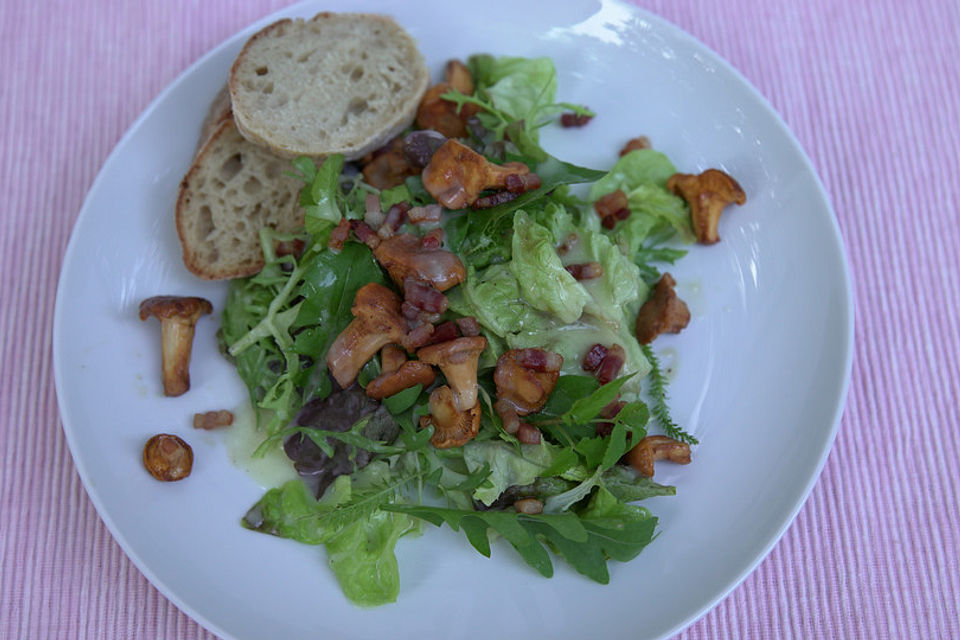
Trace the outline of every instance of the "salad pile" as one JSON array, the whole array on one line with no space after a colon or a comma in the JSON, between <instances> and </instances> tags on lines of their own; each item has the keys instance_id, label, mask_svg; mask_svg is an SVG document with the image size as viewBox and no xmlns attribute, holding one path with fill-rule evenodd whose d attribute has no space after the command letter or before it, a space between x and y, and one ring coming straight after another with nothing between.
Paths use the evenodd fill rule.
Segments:
<instances>
[{"instance_id":1,"label":"salad pile","mask_svg":"<svg viewBox=\"0 0 960 640\"><path fill-rule=\"evenodd\" d=\"M410 130L385 152L380 169L402 156L408 162L386 179L333 155L319 165L303 157L292 162L304 184L305 229L297 234L260 233L266 264L259 274L231 282L220 333L221 346L248 387L264 439L255 456L282 447L302 478L269 490L242 519L246 528L325 547L329 563L348 599L363 606L395 602L400 589L395 544L427 523L459 531L485 557L501 537L535 570L549 578L556 556L590 579L606 584L609 560L629 561L655 538L658 519L636 501L676 493L625 462L644 438L655 433L688 450L697 441L671 421L662 374L650 346L637 341L637 316L661 276L660 269L685 254L675 247L692 238L689 205L666 186L676 169L665 155L647 147L626 152L607 170L587 169L555 159L540 146L538 131L561 115L579 125L593 116L585 107L556 102L556 73L551 59L479 56L468 59L469 85L448 82L432 92L435 105L458 131ZM469 174L461 183L434 185L476 165L489 177L498 170L513 176L470 195ZM617 191L627 202L614 216L600 217L596 204ZM412 267L389 254L388 245L428 258ZM394 393L387 379L406 366L410 375Z\"/></svg>"}]
</instances>

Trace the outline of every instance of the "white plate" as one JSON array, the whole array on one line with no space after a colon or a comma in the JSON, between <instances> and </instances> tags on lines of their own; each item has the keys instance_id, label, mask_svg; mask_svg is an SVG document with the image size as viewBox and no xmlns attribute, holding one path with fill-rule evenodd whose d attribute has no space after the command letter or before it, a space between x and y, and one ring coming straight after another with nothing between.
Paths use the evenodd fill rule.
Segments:
<instances>
[{"instance_id":1,"label":"white plate","mask_svg":"<svg viewBox=\"0 0 960 640\"><path fill-rule=\"evenodd\" d=\"M838 228L824 192L809 162L779 117L746 81L706 47L662 20L618 2L553 1L548 12L538 3L489 0L462 11L456 3L343 1L298 5L252 26L206 55L159 96L118 144L89 193L69 245L58 290L54 338L55 373L64 428L80 475L103 520L134 563L167 597L207 628L226 638L409 637L660 637L683 628L718 602L760 562L791 522L818 477L838 426L850 371L853 323L849 279ZM363 611L346 602L326 565L322 550L244 530L238 519L263 493L255 480L229 462L223 437L194 431L189 423L193 411L242 406L246 394L234 371L215 351L216 314L199 322L192 372L194 389L178 399L163 398L159 389L159 330L155 321L138 321L138 301L156 294L200 294L221 308L226 286L197 280L183 268L172 219L177 184L188 166L207 105L226 78L230 63L250 33L282 15L310 16L319 10L378 10L392 14L416 36L437 78L445 60L478 52L553 57L559 73L559 99L587 104L599 114L585 129L545 131L545 146L561 158L600 168L610 166L624 140L644 133L685 172L720 166L741 181L750 201L723 214L720 245L694 248L673 272L695 317L682 335L659 338L656 347L675 368L671 391L675 416L703 440L689 467L658 467L658 480L678 485L678 496L645 503L660 517L662 533L634 562L611 564L611 584L596 585L558 561L554 579L542 579L501 543L490 560L477 555L461 535L429 527L424 537L402 540L398 548L403 586L398 604ZM159 484L143 470L139 454L146 438L158 431L178 433L194 446L196 462L192 477L180 483Z\"/></svg>"}]
</instances>

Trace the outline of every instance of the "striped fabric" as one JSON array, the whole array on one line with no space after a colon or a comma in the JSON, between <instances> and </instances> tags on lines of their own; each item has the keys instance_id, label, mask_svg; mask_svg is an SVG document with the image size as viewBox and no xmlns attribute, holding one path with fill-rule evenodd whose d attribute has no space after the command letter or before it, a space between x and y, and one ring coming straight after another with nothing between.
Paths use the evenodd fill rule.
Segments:
<instances>
[{"instance_id":1,"label":"striped fabric","mask_svg":"<svg viewBox=\"0 0 960 640\"><path fill-rule=\"evenodd\" d=\"M847 408L834 450L806 506L771 555L720 605L678 636L682 638L960 638L960 414L960 212L960 3L955 0L725 0L639 0L638 4L680 25L731 61L774 104L808 151L834 202L851 261L857 309L856 352ZM284 5L280 0L174 0L142 2L0 1L0 195L0 589L0 638L164 639L213 637L167 602L129 562L100 521L77 476L59 422L50 356L54 295L64 250L87 189L115 142L155 95L198 57L242 27Z\"/></svg>"}]
</instances>

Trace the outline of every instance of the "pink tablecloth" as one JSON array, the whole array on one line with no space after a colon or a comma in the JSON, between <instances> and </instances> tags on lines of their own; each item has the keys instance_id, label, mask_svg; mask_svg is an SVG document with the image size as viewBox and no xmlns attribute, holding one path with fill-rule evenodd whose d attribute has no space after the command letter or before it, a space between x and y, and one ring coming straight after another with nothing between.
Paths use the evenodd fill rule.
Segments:
<instances>
[{"instance_id":1,"label":"pink tablecloth","mask_svg":"<svg viewBox=\"0 0 960 640\"><path fill-rule=\"evenodd\" d=\"M721 604L681 634L685 638L960 638L960 437L957 432L960 387L960 4L955 0L726 0L640 0L638 4L680 25L731 61L774 104L807 150L833 199L851 261L857 309L856 352L847 407L836 445L808 502L773 553ZM64 249L86 192L113 145L155 95L202 54L239 29L285 4L282 0L174 0L143 2L18 0L0 2L0 148L0 188L4 201L0 222L0 638L150 638L212 637L159 594L126 558L97 516L78 479L59 422L50 355L54 294Z\"/></svg>"}]
</instances>

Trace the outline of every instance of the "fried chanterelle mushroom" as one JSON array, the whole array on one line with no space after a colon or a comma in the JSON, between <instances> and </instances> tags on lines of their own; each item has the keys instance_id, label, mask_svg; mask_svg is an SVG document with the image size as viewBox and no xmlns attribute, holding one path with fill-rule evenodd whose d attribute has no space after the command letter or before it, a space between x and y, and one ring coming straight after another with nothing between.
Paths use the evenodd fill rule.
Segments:
<instances>
[{"instance_id":1,"label":"fried chanterelle mushroom","mask_svg":"<svg viewBox=\"0 0 960 640\"><path fill-rule=\"evenodd\" d=\"M691 210L691 221L697 241L702 244L712 244L719 241L717 229L721 213L728 204L735 203L742 206L746 201L746 194L736 180L722 171L715 169L708 169L698 175L676 173L669 178L666 185L668 189L686 200Z\"/></svg>"},{"instance_id":2,"label":"fried chanterelle mushroom","mask_svg":"<svg viewBox=\"0 0 960 640\"><path fill-rule=\"evenodd\" d=\"M440 368L452 390L457 409L463 412L477 406L478 390L477 374L479 357L488 344L486 338L481 336L463 337L418 349L417 355L420 361Z\"/></svg>"},{"instance_id":3,"label":"fried chanterelle mushroom","mask_svg":"<svg viewBox=\"0 0 960 640\"><path fill-rule=\"evenodd\" d=\"M144 321L153 315L161 321L162 363L162 372L164 396L180 396L190 388L189 368L196 323L201 316L212 313L212 304L205 299L196 297L157 296L142 301L139 307L139 318Z\"/></svg>"},{"instance_id":4,"label":"fried chanterelle mushroom","mask_svg":"<svg viewBox=\"0 0 960 640\"><path fill-rule=\"evenodd\" d=\"M664 273L656 284L650 297L639 310L636 322L636 334L638 342L642 344L650 344L660 333L678 333L688 325L691 315L686 303L678 297L674 289L676 282L670 273Z\"/></svg>"},{"instance_id":5,"label":"fried chanterelle mushroom","mask_svg":"<svg viewBox=\"0 0 960 640\"><path fill-rule=\"evenodd\" d=\"M654 477L654 462L660 460L667 460L679 464L688 464L691 460L689 444L661 435L654 435L645 437L626 454L627 462L641 474L647 477Z\"/></svg>"},{"instance_id":6,"label":"fried chanterelle mushroom","mask_svg":"<svg viewBox=\"0 0 960 640\"><path fill-rule=\"evenodd\" d=\"M401 342L405 331L400 309L401 302L398 296L389 289L380 284L370 283L360 288L356 293L351 311L354 318L348 326L339 334L332 344L327 354L326 361L329 371L341 388L345 389L352 384L360 370L381 348L388 344Z\"/></svg>"},{"instance_id":7,"label":"fried chanterelle mushroom","mask_svg":"<svg viewBox=\"0 0 960 640\"><path fill-rule=\"evenodd\" d=\"M429 415L421 417L420 422L421 429L433 424L435 430L429 441L437 448L448 448L464 445L476 436L479 430L481 414L481 408L478 402L471 408L462 411L458 409L454 391L446 384L433 390L430 395L429 402Z\"/></svg>"},{"instance_id":8,"label":"fried chanterelle mushroom","mask_svg":"<svg viewBox=\"0 0 960 640\"><path fill-rule=\"evenodd\" d=\"M152 476L158 480L167 482L180 480L190 475L192 469L193 459L192 448L183 440L177 436L169 434L157 434L148 440L143 450L143 462L145 467Z\"/></svg>"},{"instance_id":9,"label":"fried chanterelle mushroom","mask_svg":"<svg viewBox=\"0 0 960 640\"><path fill-rule=\"evenodd\" d=\"M365 390L367 396L379 400L393 395L418 384L425 388L433 383L436 375L429 364L415 360L407 360L405 350L395 345L386 345L381 352L381 374L368 383Z\"/></svg>"},{"instance_id":10,"label":"fried chanterelle mushroom","mask_svg":"<svg viewBox=\"0 0 960 640\"><path fill-rule=\"evenodd\" d=\"M434 154L430 162L424 169L422 176L423 187L442 205L451 210L458 210L474 204L478 199L482 191L489 189L507 189L507 176L523 176L529 174L530 170L525 164L518 162L510 162L500 165L489 162L484 156L455 140L451 139L442 145Z\"/></svg>"}]
</instances>

